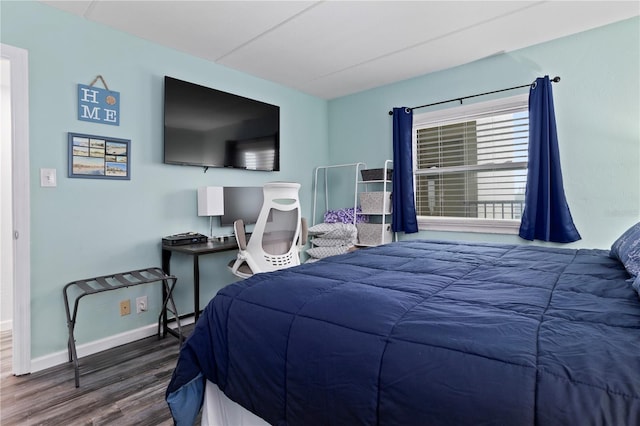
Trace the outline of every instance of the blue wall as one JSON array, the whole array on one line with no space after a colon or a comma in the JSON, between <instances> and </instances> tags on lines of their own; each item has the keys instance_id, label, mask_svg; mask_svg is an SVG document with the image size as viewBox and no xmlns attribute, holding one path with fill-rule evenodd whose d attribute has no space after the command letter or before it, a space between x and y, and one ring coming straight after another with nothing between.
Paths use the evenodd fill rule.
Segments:
<instances>
[{"instance_id":1,"label":"blue wall","mask_svg":"<svg viewBox=\"0 0 640 426\"><path fill-rule=\"evenodd\" d=\"M296 181L302 184L301 201L308 217L314 166L328 162L327 102L323 100L127 35L35 2L2 2L2 42L29 51L30 81L31 274L32 358L66 350L66 324L61 290L68 281L161 264L160 241L162 236L185 231L209 232L209 218L197 217L196 188L207 185L237 186L262 184L269 181ZM273 172L209 169L206 174L199 168L163 164L163 79L167 75L281 106L281 172ZM160 286L150 285L89 297L81 301L76 340L81 344L154 323L160 306ZM67 131L131 139L131 181L67 178ZM120 127L77 121L77 84L88 84L98 75L103 75L110 89L121 92ZM207 256L201 260L201 300L204 305L220 288L234 279L225 267L235 252ZM179 277L176 294L179 312L190 312L192 305L192 264L190 258L174 253L171 271ZM143 295L149 296L149 313L119 317L119 301ZM39 168L56 168L58 177L57 188L40 188Z\"/></svg>"},{"instance_id":2,"label":"blue wall","mask_svg":"<svg viewBox=\"0 0 640 426\"><path fill-rule=\"evenodd\" d=\"M275 180L299 181L302 185L301 200L307 217L311 210L313 169L319 165L365 161L371 167L381 167L384 159L391 158L391 120L387 113L392 106L411 106L523 84L543 74L560 75L563 81L554 87L566 190L574 218L584 239L576 245L607 248L612 239L640 217L639 40L639 18L558 40L328 102L104 27L35 2L2 2L1 42L29 50L30 82L30 114L32 358L66 351L66 326L61 291L65 283L81 278L160 264L160 237L189 230L208 233L208 219L196 217L196 187L207 185L258 185ZM281 106L282 171L273 173L210 168L206 174L199 168L162 164L162 81L164 74ZM159 304L159 287L127 289L83 300L77 330L78 345L153 323ZM67 178L67 131L131 139L133 177L129 182ZM96 75L102 75L112 89L121 92L120 127L89 123L76 120L76 85L90 83ZM202 304L234 278L224 268L233 252L202 258ZM175 254L171 269L179 278L177 297L180 311L189 311L192 301L191 260ZM150 313L120 317L117 311L120 300L148 294ZM424 232L423 237L519 241L513 236ZM57 168L59 185L55 188L39 187L39 168Z\"/></svg>"},{"instance_id":3,"label":"blue wall","mask_svg":"<svg viewBox=\"0 0 640 426\"><path fill-rule=\"evenodd\" d=\"M494 56L469 64L329 101L329 147L331 162L365 161L368 166L382 166L383 159L392 157L391 130L392 121L387 111L396 106L414 106L526 84L545 74L563 78L553 88L565 190L574 220L583 239L569 246L608 248L616 237L640 218L640 18L625 21L502 55ZM518 236L508 235L432 232L424 231L410 237L498 241L524 243ZM527 92L527 88L492 96L511 96ZM490 100L491 95L464 102ZM413 111L419 113L437 109L432 107ZM451 102L441 108L459 105Z\"/></svg>"}]
</instances>

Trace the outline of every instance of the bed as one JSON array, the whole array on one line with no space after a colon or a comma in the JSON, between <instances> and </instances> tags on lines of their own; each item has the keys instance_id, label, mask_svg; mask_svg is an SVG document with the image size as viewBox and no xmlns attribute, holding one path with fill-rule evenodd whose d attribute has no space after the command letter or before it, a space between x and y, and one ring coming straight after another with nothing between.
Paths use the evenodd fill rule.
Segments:
<instances>
[{"instance_id":1,"label":"bed","mask_svg":"<svg viewBox=\"0 0 640 426\"><path fill-rule=\"evenodd\" d=\"M565 249L538 246L417 240L408 240L360 250L284 270L258 275L225 287L210 302L183 347L166 396L176 424L192 424L200 409L207 386L206 418L228 403L251 416L250 425L263 418L265 424L288 425L640 425L640 305L638 285L621 260L607 250Z\"/></svg>"}]
</instances>

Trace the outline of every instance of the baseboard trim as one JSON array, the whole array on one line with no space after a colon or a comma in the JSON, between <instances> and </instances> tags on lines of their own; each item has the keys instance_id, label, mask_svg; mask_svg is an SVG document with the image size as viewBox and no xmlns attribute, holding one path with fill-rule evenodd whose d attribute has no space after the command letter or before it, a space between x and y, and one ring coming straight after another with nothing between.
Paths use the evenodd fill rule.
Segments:
<instances>
[{"instance_id":1,"label":"baseboard trim","mask_svg":"<svg viewBox=\"0 0 640 426\"><path fill-rule=\"evenodd\" d=\"M119 346L156 335L157 331L157 324L152 324L140 328L79 345L76 348L79 358L90 355ZM67 349L40 357L31 360L31 373L37 372L69 362ZM180 321L181 326L189 325L194 323L194 318L190 317ZM177 328L175 323L170 323L169 327L174 329Z\"/></svg>"}]
</instances>

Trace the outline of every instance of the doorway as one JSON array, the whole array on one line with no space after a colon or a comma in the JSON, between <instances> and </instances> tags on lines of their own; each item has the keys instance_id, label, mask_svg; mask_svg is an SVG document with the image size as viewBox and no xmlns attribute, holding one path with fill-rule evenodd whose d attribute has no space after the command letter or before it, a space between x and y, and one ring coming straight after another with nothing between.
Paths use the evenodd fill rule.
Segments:
<instances>
[{"instance_id":1,"label":"doorway","mask_svg":"<svg viewBox=\"0 0 640 426\"><path fill-rule=\"evenodd\" d=\"M2 280L8 279L10 288L6 291L3 287L3 296L6 292L13 300L11 307L11 320L3 323L11 327L13 374L18 375L28 374L31 369L30 300L30 205L29 176L29 124L28 51L1 43L0 48L0 58L2 62L2 132L0 141L3 157L9 153L11 159L9 175L10 185L2 187L0 207L2 211L3 226L0 227L1 249L4 257L10 257L11 261L2 264ZM5 170L0 170L4 182ZM0 167L6 164L3 159ZM10 222L4 227L5 221Z\"/></svg>"}]
</instances>

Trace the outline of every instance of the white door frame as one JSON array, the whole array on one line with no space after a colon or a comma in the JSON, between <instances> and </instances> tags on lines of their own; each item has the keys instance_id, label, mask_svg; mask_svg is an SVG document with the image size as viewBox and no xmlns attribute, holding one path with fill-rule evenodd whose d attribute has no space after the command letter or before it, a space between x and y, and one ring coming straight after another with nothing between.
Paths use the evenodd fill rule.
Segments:
<instances>
[{"instance_id":1,"label":"white door frame","mask_svg":"<svg viewBox=\"0 0 640 426\"><path fill-rule=\"evenodd\" d=\"M30 233L29 124L28 51L23 49L0 43L0 53L2 57L10 60L11 78L11 108L12 130L11 134L12 154L13 247L14 253L13 294L14 298L13 309L13 374L18 375L31 373L31 350L30 281Z\"/></svg>"}]
</instances>

